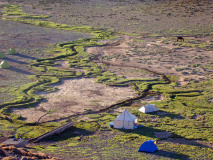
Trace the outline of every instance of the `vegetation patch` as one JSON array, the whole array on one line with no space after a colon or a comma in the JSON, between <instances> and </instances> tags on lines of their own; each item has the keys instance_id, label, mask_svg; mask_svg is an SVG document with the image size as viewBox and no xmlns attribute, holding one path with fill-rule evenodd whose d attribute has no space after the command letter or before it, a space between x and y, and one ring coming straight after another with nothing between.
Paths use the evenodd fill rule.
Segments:
<instances>
[{"instance_id":1,"label":"vegetation patch","mask_svg":"<svg viewBox=\"0 0 213 160\"><path fill-rule=\"evenodd\" d=\"M23 23L65 30L75 31L91 33L95 36L91 38L82 39L71 42L62 43L53 48L50 52L54 53L54 57L35 60L29 66L39 72L39 73L30 77L34 82L22 86L11 91L6 88L3 91L13 92L16 99L0 105L1 112L0 119L0 129L13 136L29 139L36 137L57 127L63 124L63 122L47 123L36 124L35 122L29 123L25 122L23 116L11 114L11 109L16 108L29 108L40 102L44 98L34 93L39 91L52 92L57 89L50 87L51 84L59 83L61 79L68 78L92 77L97 78L97 83L103 83L107 85L124 87L125 86L130 86L138 92L139 97L147 91L151 94L163 95L166 97L161 101L152 102L161 110L154 113L145 114L138 111L140 105L131 105L131 102L121 103L123 105L116 105L108 110L95 114L88 109L87 114L83 115L82 120L78 120L79 116L67 117L73 120L74 126L58 135L54 135L41 142L57 142L57 144L42 143L37 145L34 149L54 155L59 155L63 157L97 159L125 159L126 157L134 159L153 159L157 156L163 159L212 159L212 149L206 146L193 145L169 142L164 138L159 138L155 137L155 132L171 132L170 138L176 139L181 138L213 142L212 136L213 116L212 95L213 97L212 87L213 81L209 80L198 83L192 81L186 86L181 86L177 84L178 78L175 76L165 75L156 79L128 79L112 72L106 71L106 65L94 63L97 57L92 54L85 52L86 47L105 45L98 41L103 40L115 39L116 35L108 30L85 26L77 27L47 21L49 16L37 15L28 15L21 10L21 6L13 5L4 7L3 20L17 21ZM109 123L113 121L119 114L115 108L125 108L139 118L139 123L140 127L134 130L122 130L109 128ZM136 40L143 47L132 50L135 55L143 56L152 55L160 55L168 52L164 49L154 45L147 47L143 40ZM138 149L143 142L151 139L159 140L159 151L153 154L143 153L139 153ZM201 44L190 40L183 43L175 42L179 47L192 47L203 48L207 50L211 49L211 44ZM58 60L63 60L69 62L69 68L65 69L60 69L56 67ZM127 57L108 56L102 58L107 60L120 58L124 61L129 61ZM188 30L183 31L179 30L173 34L194 34L194 31ZM146 57L138 59L138 63L148 63L149 58ZM140 99L135 98L134 102L141 103L147 97L145 96ZM159 38L159 34L154 34L149 36ZM81 72L74 69L81 69L85 72ZM203 65L203 69L209 67ZM135 17L130 20L137 20ZM162 13L167 11L162 9ZM170 29L169 33L174 32Z\"/></svg>"}]
</instances>

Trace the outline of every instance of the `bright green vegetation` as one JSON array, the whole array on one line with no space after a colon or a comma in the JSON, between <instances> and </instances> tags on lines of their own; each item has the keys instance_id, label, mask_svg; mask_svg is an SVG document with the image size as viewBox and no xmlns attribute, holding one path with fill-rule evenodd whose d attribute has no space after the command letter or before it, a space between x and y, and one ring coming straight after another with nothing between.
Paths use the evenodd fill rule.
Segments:
<instances>
[{"instance_id":1,"label":"bright green vegetation","mask_svg":"<svg viewBox=\"0 0 213 160\"><path fill-rule=\"evenodd\" d=\"M6 131L11 134L15 133L15 137L32 138L46 132L63 124L62 122L37 124L35 123L25 123L22 116L10 114L11 108L30 108L42 100L41 96L35 94L36 91L42 91L51 92L56 90L48 85L58 83L62 78L95 77L98 83L103 83L107 85L122 86L130 86L138 92L139 96L143 95L144 90L149 90L159 94L165 95L165 100L154 102L160 110L161 115L156 113L150 114L144 114L138 111L139 107L136 105L119 105L115 107L127 108L130 112L139 117L139 125L144 125L135 130L118 130L109 128L108 124L114 120L118 114L107 112L108 113L88 114L80 117L71 117L75 125L70 129L60 134L49 138L57 143L53 145L36 146L35 148L57 156L57 154L66 157L101 159L120 159L124 158L133 159L153 159L156 155L163 159L213 159L212 149L203 147L198 144L193 145L189 144L175 144L171 142L163 141L164 138L155 138L155 132L167 131L171 133L170 138L180 138L204 140L209 142L213 142L213 106L210 101L213 96L212 86L213 80L199 83L192 83L186 87L181 87L176 84L177 77L167 76L171 83L168 82L162 78L156 79L139 79L129 80L122 76L119 76L106 70L106 66L97 64L93 61L96 57L84 51L85 47L102 45L98 40L111 39L115 38L113 32L90 27L75 27L63 24L59 24L40 19L49 18L46 16L39 15L33 16L22 13L21 6L13 5L5 7L3 19L46 27L83 32L94 34L94 38L88 38L60 44L50 51L54 53L55 57L35 60L29 66L42 73L28 77L35 81L10 91L17 97L15 101L3 103L0 107L1 111L0 120L0 129ZM163 140L158 146L160 151L153 154L139 153L137 151L141 144L147 139L152 139ZM55 68L58 60L64 60L69 62L70 68L79 68L85 70L85 73L72 70L64 70ZM85 121L78 119L85 118L89 119ZM139 101L135 99L135 103Z\"/></svg>"},{"instance_id":2,"label":"bright green vegetation","mask_svg":"<svg viewBox=\"0 0 213 160\"><path fill-rule=\"evenodd\" d=\"M145 115L133 109L128 108L131 112L140 117L141 121L138 123L144 125L135 130L121 130L113 129L109 128L108 124L115 119L118 114L111 114L107 113L97 114L92 114L85 116L90 119L86 121L82 120L78 123L76 122L74 127L61 134L60 136L53 136L48 138L53 141L60 142L54 145L42 146L35 147L43 152L51 153L54 155L62 155L66 157L105 159L111 159L115 158L121 159L126 157L136 159L153 159L156 155L163 159L176 158L180 159L184 159L191 158L189 159L203 158L210 159L212 158L211 149L207 148L203 148L197 144L192 145L190 144L176 144L169 142L163 143L159 142L158 147L160 151L153 154L141 153L137 153L138 149L143 142L150 139L160 140L154 137L154 132L160 132L164 129L159 125L165 125L164 130L169 123L173 114L168 113L164 116L150 115ZM156 118L156 117L160 118L155 122L150 121ZM170 137L177 137L179 136L174 134ZM163 120L166 123L162 124ZM179 121L178 124L182 124ZM196 151L201 150L198 152Z\"/></svg>"},{"instance_id":3,"label":"bright green vegetation","mask_svg":"<svg viewBox=\"0 0 213 160\"><path fill-rule=\"evenodd\" d=\"M174 85L167 85L167 88L163 85L157 85L153 86L153 90L160 92L164 92L165 97L166 96L164 101L154 103L161 107L164 112L169 113L159 122L164 122L160 128L171 132L176 134L176 135L190 139L193 137L193 139L201 139L211 141L213 140L211 135L212 131L212 126L213 110L212 105L210 101L213 93L210 86L212 85L213 81L207 81L209 82L197 83L191 83L187 88L177 89L173 89Z\"/></svg>"}]
</instances>

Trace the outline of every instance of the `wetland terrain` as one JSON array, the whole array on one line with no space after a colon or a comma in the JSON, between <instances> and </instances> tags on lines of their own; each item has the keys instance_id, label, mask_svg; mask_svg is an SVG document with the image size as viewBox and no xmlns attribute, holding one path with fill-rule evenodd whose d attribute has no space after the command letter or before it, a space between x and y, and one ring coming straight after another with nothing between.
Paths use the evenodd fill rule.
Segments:
<instances>
[{"instance_id":1,"label":"wetland terrain","mask_svg":"<svg viewBox=\"0 0 213 160\"><path fill-rule=\"evenodd\" d=\"M4 53L5 57L0 59L0 63L4 60L8 61L11 66L5 69L0 69L0 131L1 139L16 137L29 140L39 136L70 121L75 122L72 127L59 134L53 135L36 143L29 142L26 147L33 152L43 152L50 156L57 157L64 160L77 159L208 159L213 159L213 74L213 2L209 0L202 1L198 0L177 0L173 1L135 0L46 0L42 1L32 0L0 0L0 52ZM121 130L109 128L109 123L113 121L125 108L139 118L138 124L143 126L133 130ZM153 153L138 152L139 146L147 140L157 140L159 150ZM160 111L148 114L141 113L138 109L147 104L155 104ZM18 53L11 55L6 53L12 46ZM182 36L185 41L177 41L177 36ZM11 155L19 160L20 156Z\"/></svg>"}]
</instances>

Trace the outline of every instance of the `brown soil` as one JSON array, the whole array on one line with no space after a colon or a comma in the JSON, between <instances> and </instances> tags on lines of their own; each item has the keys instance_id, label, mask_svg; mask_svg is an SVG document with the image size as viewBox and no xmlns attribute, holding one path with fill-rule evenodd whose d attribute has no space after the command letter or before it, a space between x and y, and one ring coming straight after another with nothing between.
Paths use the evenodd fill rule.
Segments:
<instances>
[{"instance_id":1,"label":"brown soil","mask_svg":"<svg viewBox=\"0 0 213 160\"><path fill-rule=\"evenodd\" d=\"M58 91L46 94L44 93L39 93L47 98L47 102L42 102L38 107L26 109L14 109L13 112L27 118L26 121L36 121L40 120L40 122L53 120L68 116L77 114L82 113L89 109L96 111L104 108L119 101L131 98L137 95L131 88L127 87L112 87L102 84L95 83L96 79L90 78L84 78L80 79L63 80L61 85L54 85L54 87L58 88ZM42 116L42 119L39 118Z\"/></svg>"},{"instance_id":2,"label":"brown soil","mask_svg":"<svg viewBox=\"0 0 213 160\"><path fill-rule=\"evenodd\" d=\"M144 42L146 46L150 47L154 46L162 50L171 51L172 53L168 55L136 55L132 50L138 47L136 43L133 47L129 45L134 42L132 42L133 37L127 36L123 36L118 40L109 41L103 42L108 45L101 47L93 47L87 48L87 52L94 54L97 58L96 63L103 63L108 65L110 71L114 72L118 75L122 75L129 79L140 78L156 78L160 76L157 74L166 74L178 76L180 85L187 85L191 81L201 81L209 78L208 75L208 70L204 70L201 68L196 68L197 72L193 74L190 74L191 69L188 70L189 74L186 74L175 70L176 67L182 68L186 67L191 63L195 63L192 57L200 55L200 51L195 48L187 48L177 49L177 46L170 44L164 44L160 41L154 42ZM122 88L118 87L111 87L101 84L95 83L95 79L71 79L69 80L64 80L61 85L55 85L59 90L55 92L46 94L39 93L47 98L47 102L42 102L38 107L26 109L14 109L13 112L26 118L27 121L39 121L41 122L53 120L68 116L82 113L89 109L96 111L104 108L121 100L127 99L136 96L136 94L131 88L125 87ZM212 51L202 51L202 59L196 60L196 64L201 64L210 62L213 57L213 55L209 53ZM138 63L136 58L149 57L150 61L146 63ZM64 61L59 61L57 67L67 69L68 63ZM109 57L114 55L121 56L117 58L103 59L103 57ZM119 58L122 56L128 57L128 61L123 61L123 58ZM185 55L187 52L187 58Z\"/></svg>"},{"instance_id":3,"label":"brown soil","mask_svg":"<svg viewBox=\"0 0 213 160\"><path fill-rule=\"evenodd\" d=\"M86 49L87 52L94 54L97 58L96 63L103 63L108 66L108 70L118 75L122 75L129 79L140 78L159 78L159 75L167 74L179 77L178 85L186 85L191 81L202 81L211 78L209 75L211 71L210 69L203 69L202 65L210 63L213 57L212 51L208 51L196 48L179 47L173 43L177 40L172 40L167 37L150 37L143 33L143 35L139 37L123 35L119 38L114 40L102 41L107 45L100 47L91 47ZM41 121L49 120L84 112L87 109L97 110L119 101L137 95L134 91L129 88L116 88L94 83L95 80L87 79L72 80L67 80L57 87L59 91L47 94L42 94L47 98L47 102L42 102L38 107L24 110L14 109L14 113L20 114L29 121L38 121L39 117L42 117ZM46 53L45 50L47 45L61 42L74 40L80 38L87 37L90 35L62 31L26 25L14 22L2 21L1 19L0 23L4 32L0 37L2 51L6 52L11 46L15 47L19 52L16 56L8 55L6 59L11 63L12 67L1 71L0 78L1 80L0 85L3 86L11 85L15 87L27 83L32 81L26 78L26 75L36 74L36 72L26 66L34 59L52 56L50 53ZM55 12L43 8L36 2L37 7L32 10L32 4L24 3L24 11L31 13L45 13L55 17L59 16L61 11L56 8ZM208 43L212 41L209 37L202 38L193 36L186 38ZM108 7L111 8L115 5L121 5L132 8L137 3L135 2L130 5L129 3L110 3ZM68 63L64 61L58 61L58 68L67 68ZM87 3L73 3L73 6L81 7L88 4ZM6 101L8 97L4 97L2 93L1 102ZM103 14L108 14L107 6L103 11ZM91 3L93 8L97 1L93 0ZM195 64L199 67L190 67L189 64ZM155 3L152 3L151 12L153 11ZM166 44L162 41L167 39L169 43ZM66 5L60 4L67 10ZM177 70L177 68L186 68L182 70ZM139 14L135 14L136 20ZM49 7L55 8L52 4ZM105 0L100 2L105 4ZM117 11L115 14L120 15ZM55 7L59 5L55 3ZM59 19L63 20L63 16ZM210 12L207 9L206 13ZM113 19L116 19L112 14ZM26 47L26 50L21 49ZM209 6L202 6L207 8ZM196 57L203 57L201 58L194 58Z\"/></svg>"},{"instance_id":4,"label":"brown soil","mask_svg":"<svg viewBox=\"0 0 213 160\"><path fill-rule=\"evenodd\" d=\"M166 37L161 37L162 40L153 42L147 41L142 44L138 44L131 41L134 37L126 36L122 36L119 44L114 46L114 43L106 43L109 45L102 47L92 47L87 49L87 52L91 53L97 56L102 63L109 65L111 71L115 72L117 74L126 76L128 78L156 78L157 75L152 73L173 75L179 77L179 82L182 84L187 84L189 80L193 80L200 81L211 78L208 76L209 70L204 70L201 66L196 68L196 73L191 73L193 69L187 66L190 64L199 64L201 65L211 63L211 59L213 58L212 51L200 51L200 49L183 47L180 49L170 40L169 44L161 43ZM157 53L153 55L144 53L136 54L134 50L136 50L139 48L147 48L151 50L162 50L170 54L159 54ZM103 60L103 57L109 57L115 55L124 56L128 58L126 62L121 58L113 58L109 60ZM189 68L186 70L187 74L176 70L176 68ZM146 74L142 73L137 73L139 69L152 71ZM202 56L202 59L193 59L197 56ZM131 42L135 46L130 46ZM137 60L139 59L143 60L140 62ZM144 59L149 59L145 62ZM138 39L142 39L139 36ZM131 75L131 71L133 72Z\"/></svg>"}]
</instances>

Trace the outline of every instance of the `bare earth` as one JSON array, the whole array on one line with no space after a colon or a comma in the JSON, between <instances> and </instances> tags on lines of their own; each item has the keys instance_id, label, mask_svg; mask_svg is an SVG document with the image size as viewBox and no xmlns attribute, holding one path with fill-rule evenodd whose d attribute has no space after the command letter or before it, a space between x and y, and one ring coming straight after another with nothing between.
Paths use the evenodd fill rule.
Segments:
<instances>
[{"instance_id":1,"label":"bare earth","mask_svg":"<svg viewBox=\"0 0 213 160\"><path fill-rule=\"evenodd\" d=\"M201 51L195 48L185 48L177 49L177 46L172 44L164 44L160 41L154 42L144 42L144 45L150 47L158 47L172 53L169 55L163 55L159 54L153 55L136 55L132 50L134 48L127 44L132 43L132 37L128 36L124 36L117 40L103 42L108 44L107 46L99 47L93 47L87 48L87 52L94 54L98 58L97 63L104 63L109 65L109 70L119 75L122 75L129 79L138 78L156 78L159 76L154 73L175 75L175 76L179 77L179 81L180 85L187 85L190 80L202 81L209 78L207 73L208 71L198 67L196 69L196 73L190 74L192 70L191 67L187 69L188 74L183 73L175 70L176 67L183 68L188 66L188 64L202 64L210 62L213 57L211 53L212 51ZM125 87L112 87L101 84L95 83L96 79L71 79L69 80L63 80L62 84L56 86L59 90L55 92L46 94L44 93L39 93L47 98L47 101L40 104L37 108L21 109L14 109L13 112L26 118L26 121L37 121L41 122L53 120L68 116L85 112L85 110L90 109L95 111L104 108L121 100L126 100L137 95L131 88ZM105 56L114 56L112 55L126 56L131 55L127 61L125 61L121 58L113 58L109 60L102 59ZM57 67L60 68L68 69L68 63L65 61L59 61ZM138 58L144 59L150 56L150 62L140 63L136 62ZM145 73L143 72L139 72L138 69L147 69L152 72ZM200 55L202 54L203 59L193 59L193 57ZM115 45L115 42L119 42L119 44ZM163 36L162 39L166 39Z\"/></svg>"},{"instance_id":2,"label":"bare earth","mask_svg":"<svg viewBox=\"0 0 213 160\"><path fill-rule=\"evenodd\" d=\"M95 111L117 102L120 100L128 99L137 95L131 88L127 87L111 87L103 84L95 83L95 79L91 78L88 79L85 78L81 79L63 80L62 84L56 86L59 90L55 92L49 93L47 94L39 93L47 98L47 102L42 102L39 106L35 108L24 109L18 110L20 109L14 109L13 112L27 118L26 120L36 122L40 119L39 122L52 120L68 116L85 112L85 109L90 109ZM46 115L41 120L40 117L44 115ZM50 113L46 114L49 110Z\"/></svg>"},{"instance_id":3,"label":"bare earth","mask_svg":"<svg viewBox=\"0 0 213 160\"><path fill-rule=\"evenodd\" d=\"M200 67L212 63L213 56L212 51L208 51L201 48L180 47L173 43L177 40L170 37L159 37L155 38L146 36L146 32L141 32L140 26L143 24L154 27L152 28L143 26L151 31L160 29L157 24L159 19L168 21L170 25L178 23L176 20L172 21L172 17L168 19L168 15L153 12L155 7L148 11L151 13L147 15L147 8L140 9L140 14L143 9L144 15L134 13L135 17L131 17L129 13L138 10L132 9L134 4L122 3L123 7L126 7L125 11L129 8L129 12L125 13L115 11L114 16L108 13L114 11L110 9L117 6L119 11L120 3L116 2L107 4L103 1L100 2L104 4L100 10L96 8L97 13L93 12L94 8L98 0L91 0L91 10L80 10L79 14L79 8L89 4L85 3L72 3L72 11L73 15L68 18L63 17L68 13L70 8L65 5L65 13L59 10L58 3L50 5L53 10L46 10L37 6L33 8L33 4L24 4L24 12L36 13L52 15L53 22L62 21L59 23L75 23L82 21L82 26L84 21L78 17L80 15L84 17L91 14L91 17L84 18L88 23L97 21L90 21L90 18L98 19L97 14L100 11L105 18L100 18L110 25L115 20L122 19L131 23L115 24L121 27L127 24L123 29L127 28L133 31L141 33L141 37L122 35L118 39L102 42L108 44L102 47L90 47L85 50L97 57L96 63L100 64L104 63L108 66L107 70L119 75L125 76L127 79L140 78L159 78L159 74L176 75L179 79L178 84L182 85L186 85L191 81L201 81L210 79L211 69ZM59 90L56 92L42 95L47 97L47 102L42 102L38 107L24 110L14 109L13 112L22 115L28 121L42 121L51 120L66 116L84 112L87 109L97 110L124 99L137 95L131 88L119 88L106 86L102 84L94 83L95 79L86 79L74 80L65 80L61 85L56 86ZM24 25L16 22L6 22L1 20L0 23L2 30L0 38L2 51L6 52L11 46L15 47L20 53L16 56L7 55L7 59L12 67L6 70L2 70L0 74L0 86L3 87L10 84L15 86L30 82L26 79L26 75L36 74L36 72L26 66L34 59L52 56L43 50L34 50L35 48L47 46L52 43L56 43L73 40L90 36L77 33L68 33L68 32L28 25ZM202 43L212 44L211 37L192 37L186 37L186 40L191 40ZM211 17L209 9L205 9L205 16L199 12L194 13L200 19L192 18L197 21L205 17L207 23ZM191 15L183 16L184 12L176 12L178 17L184 17L184 25L188 24L188 19L191 19ZM64 61L58 61L58 68L63 68L68 69L68 63ZM77 16L78 18L77 22L71 18ZM146 18L142 20L137 20L138 18ZM168 43L162 43L166 39ZM194 68L188 65L196 65ZM22 49L27 48L30 52ZM92 24L95 26L101 24ZM203 5L204 8L209 6ZM143 3L139 3L143 7ZM165 26L160 26L165 29ZM108 17L110 21L106 20ZM136 21L139 23L132 23ZM153 3L148 4L155 5ZM164 24L162 21L160 24ZM6 2L0 4L5 4Z\"/></svg>"},{"instance_id":4,"label":"bare earth","mask_svg":"<svg viewBox=\"0 0 213 160\"><path fill-rule=\"evenodd\" d=\"M160 37L161 40L155 41L150 41L137 44L136 42L134 47L127 44L132 43L133 37L127 36L123 36L120 45L114 45L109 43L108 46L100 47L92 47L86 50L88 52L97 55L100 59L104 56L122 55L129 58L127 61L118 58L114 58L109 61L101 60L101 62L109 64L111 71L125 76L128 78L156 78L156 75L148 73L149 74L140 73L142 74L135 74L137 70L136 69L147 69L155 73L174 75L179 77L179 81L182 85L187 84L189 80L194 80L201 81L210 78L207 74L211 72L211 70L205 70L201 67L192 68L188 66L191 64L204 65L210 63L213 57L212 51L206 51L197 48L179 47L173 44L176 40L170 41L168 45L161 42L167 38L165 37ZM147 53L150 49L155 51L162 50L170 54L163 54L159 53L151 54ZM182 73L182 71L178 71L174 68L187 68L187 70L183 70L188 73ZM137 54L132 49L137 49L143 53ZM135 69L132 74L126 70ZM189 39L193 39L200 40L199 38L189 37ZM199 57L200 55L203 59L197 59L194 57ZM196 72L191 73L195 68ZM208 43L208 40L202 40L204 41ZM139 39L142 37L138 37Z\"/></svg>"},{"instance_id":5,"label":"bare earth","mask_svg":"<svg viewBox=\"0 0 213 160\"><path fill-rule=\"evenodd\" d=\"M190 81L199 82L211 79L212 69L204 66L212 64L213 56L213 52L201 48L189 47L180 47L175 44L176 38L172 32L167 32L170 28L174 28L180 25L184 25L192 28L201 24L206 27L203 32L208 29L208 26L212 20L212 8L205 5L196 7L198 11L190 11L191 5L180 7L169 6L163 9L158 6L157 2L155 7L153 0L145 9L142 5L136 7L132 4L124 2L121 7L118 2L106 3L104 1L93 0L76 3L70 0L71 5L64 5L65 9L60 8L60 3L51 4L47 7L40 8L34 3L25 4L24 9L31 13L38 13L52 15L49 21L79 26L90 26L108 28L112 28L116 31L122 31L130 33L139 33L140 36L135 37L121 34L119 39L102 42L108 44L102 47L94 47L86 48L86 51L96 56L96 63L101 64L105 64L109 67L106 69L120 76L124 76L128 79L143 78L159 78L159 74L175 75L179 78L178 83L180 87L187 86ZM97 83L95 78L84 78L80 79L72 79L62 80L62 84L52 85L59 89L51 93L47 93L41 92L36 94L43 95L47 99L34 108L20 109L13 109L13 113L26 117L26 121L41 122L54 120L65 117L82 113L90 109L96 111L106 107L117 102L137 96L136 92L129 87L112 87L102 84ZM30 82L26 77L29 75L36 74L36 71L32 70L28 66L32 60L42 58L54 56L44 51L50 44L70 41L82 38L89 37L89 35L68 33L68 32L49 29L21 24L14 22L7 22L0 20L1 31L0 32L0 45L1 51L5 52L11 47L15 47L19 53L15 56L8 55L5 59L10 62L11 68L0 71L0 87L4 88L8 86L17 87ZM187 140L183 138L168 138L172 133L164 131L155 133L156 138L166 138L159 143L164 143L171 142L175 144L186 144L213 147L211 143L199 140ZM191 36L183 37L187 40L191 40L195 42L211 44L213 42L210 36L202 37L194 37L192 33ZM156 98L148 97L140 103L150 103L154 101L163 99L163 96L159 95ZM167 38L163 36L155 37L145 37L146 33L156 33L157 30L160 35L167 35L162 33L169 33ZM64 61L58 61L58 68L68 69L68 62ZM7 97L0 99L2 104L11 97ZM162 43L165 39L169 43ZM0 91L0 97L4 96ZM7 2L0 2L1 5ZM32 9L34 4L36 9ZM47 9L52 7L52 11ZM87 3L92 2L90 6ZM185 29L184 27L179 29Z\"/></svg>"},{"instance_id":6,"label":"bare earth","mask_svg":"<svg viewBox=\"0 0 213 160\"><path fill-rule=\"evenodd\" d=\"M208 70L204 70L201 68L196 67L196 73L190 75L191 69L187 70L188 74L183 73L175 70L176 67L183 68L188 66L188 64L202 64L210 62L213 57L210 51L201 51L195 48L187 48L185 47L180 49L176 46L172 44L163 44L162 41L150 42L144 42L142 45L151 49L162 49L172 53L168 55L163 54L150 55L145 52L139 55L131 51L135 48L144 48L137 45L133 47L129 45L132 41L133 38L129 36L124 36L119 39L112 41L106 41L107 46L99 47L93 47L87 48L87 52L94 54L98 58L97 63L104 63L108 65L110 70L118 75L122 75L129 79L138 78L155 78L159 77L155 73L175 75L179 77L179 83L182 85L187 85L190 79L199 81L209 78L203 73L208 73ZM95 83L95 79L72 79L70 80L64 80L62 84L56 86L59 90L50 94L38 93L47 97L47 102L43 102L37 108L21 109L14 109L13 112L26 118L27 121L47 121L85 112L86 109L98 110L121 100L136 96L136 93L131 88L123 87L125 88L111 87ZM59 61L57 67L60 68L68 69L68 63L65 61ZM105 59L102 57L109 57L115 55L128 57L128 61L124 61L121 57L113 57L110 59ZM145 72L139 72L139 70L147 69L153 72L143 73ZM192 58L199 55L202 54L202 59L194 59ZM148 56L150 60L143 62ZM142 60L142 63L138 61L138 59ZM163 36L161 39L165 39Z\"/></svg>"}]
</instances>

